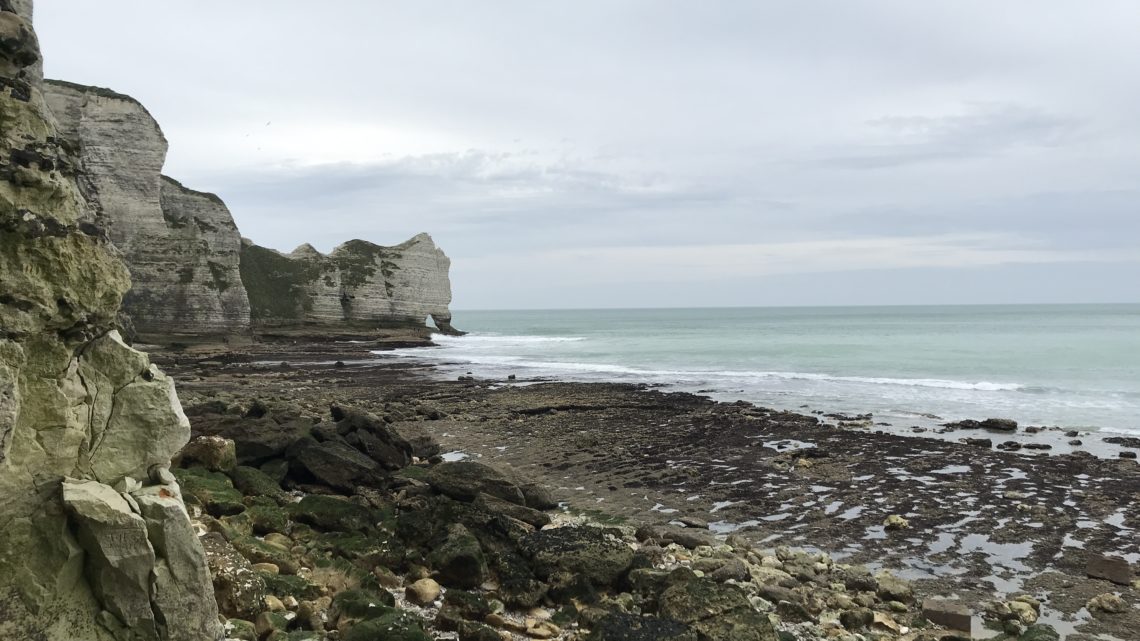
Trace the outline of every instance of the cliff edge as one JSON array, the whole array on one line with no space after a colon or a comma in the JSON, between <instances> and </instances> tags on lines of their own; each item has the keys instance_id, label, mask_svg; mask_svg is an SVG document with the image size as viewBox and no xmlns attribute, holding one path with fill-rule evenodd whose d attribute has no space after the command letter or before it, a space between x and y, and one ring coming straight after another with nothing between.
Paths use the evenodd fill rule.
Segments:
<instances>
[{"instance_id":1,"label":"cliff edge","mask_svg":"<svg viewBox=\"0 0 1140 641\"><path fill-rule=\"evenodd\" d=\"M169 471L170 459L188 440L190 427L168 378L150 363L147 356L126 346L112 328L123 294L131 287L128 272L77 182L80 160L60 142L42 93L38 45L31 23L31 1L0 0L0 541L0 638L54 641L167 640L220 639L222 635L203 550L192 529L177 483Z\"/></svg>"}]
</instances>

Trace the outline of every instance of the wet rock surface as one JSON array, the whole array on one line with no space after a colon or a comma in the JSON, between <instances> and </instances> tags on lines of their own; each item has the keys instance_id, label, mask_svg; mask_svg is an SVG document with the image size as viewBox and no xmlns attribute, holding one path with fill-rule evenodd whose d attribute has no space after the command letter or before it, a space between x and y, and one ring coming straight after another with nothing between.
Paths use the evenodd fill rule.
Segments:
<instances>
[{"instance_id":1,"label":"wet rock surface","mask_svg":"<svg viewBox=\"0 0 1140 641\"><path fill-rule=\"evenodd\" d=\"M202 367L180 355L184 387L197 400L242 404L230 391L238 381L266 402L288 398L315 417L331 404L349 402L395 427L411 423L438 439L446 456L498 467L506 477L521 472L546 483L564 506L608 524L647 524L664 529L652 536L627 537L650 557L665 548L690 557L729 537L769 551L746 564L749 578L763 585L756 592L786 624L802 618L817 626L822 608L796 596L796 585L842 584L846 593L833 598L843 612L857 612L862 592L872 594L882 614L903 619L919 613L922 598L954 595L979 624L989 605L1024 594L1039 600L1038 624L1052 626L1069 636L1120 633L1136 622L1134 609L1092 617L1084 606L1114 584L1085 576L1090 554L1113 554L1132 562L1139 559L1135 497L1140 470L1133 461L1105 460L1086 455L1047 455L997 451L941 439L905 438L864 428L838 429L813 417L626 385L438 380L429 370L403 365L381 365L328 346L308 346L295 355L277 344L255 358L268 362L291 361L289 370L259 365L240 355L218 366ZM563 578L545 568L539 576L509 576L511 562L533 562L524 549L479 539L486 553L487 575L516 607L539 605L565 593ZM867 575L847 572L832 582L828 564L788 564L771 549L780 545L827 551L832 564L865 564ZM409 500L449 501L469 508L476 501L451 498L432 485L426 471L395 474ZM534 525L505 514L497 527L521 542ZM740 567L701 563L702 572L739 581ZM904 579L905 591L874 573L884 566ZM490 523L467 515L465 524L477 539ZM442 541L447 532L424 527L420 536ZM306 363L308 352L335 356L326 363ZM889 530L883 524L894 515L908 526ZM890 630L894 625L872 619L867 629ZM1137 601L1128 587L1120 592L1126 605ZM666 529L693 535L663 536Z\"/></svg>"}]
</instances>

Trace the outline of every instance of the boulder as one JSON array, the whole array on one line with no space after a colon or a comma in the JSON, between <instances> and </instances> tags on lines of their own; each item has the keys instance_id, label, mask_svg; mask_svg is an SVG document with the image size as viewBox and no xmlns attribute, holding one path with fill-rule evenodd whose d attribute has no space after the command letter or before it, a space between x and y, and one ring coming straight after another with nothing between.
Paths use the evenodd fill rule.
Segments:
<instances>
[{"instance_id":1,"label":"boulder","mask_svg":"<svg viewBox=\"0 0 1140 641\"><path fill-rule=\"evenodd\" d=\"M1015 432L1018 427L1018 423L1010 419L990 418L982 421L979 425L982 429L1004 432Z\"/></svg>"},{"instance_id":2,"label":"boulder","mask_svg":"<svg viewBox=\"0 0 1140 641\"><path fill-rule=\"evenodd\" d=\"M495 497L481 492L474 501L475 506L494 514L501 514L528 524L536 528L541 528L551 523L550 516L542 512Z\"/></svg>"},{"instance_id":3,"label":"boulder","mask_svg":"<svg viewBox=\"0 0 1140 641\"><path fill-rule=\"evenodd\" d=\"M217 436L199 436L191 440L180 452L181 464L188 464L197 463L209 470L217 472L230 472L237 466L235 444L233 440Z\"/></svg>"},{"instance_id":4,"label":"boulder","mask_svg":"<svg viewBox=\"0 0 1140 641\"><path fill-rule=\"evenodd\" d=\"M282 457L290 446L309 435L313 427L312 421L305 419L292 419L279 423L269 416L263 416L254 418L231 415L205 414L192 418L191 423L194 435L218 436L233 440L238 463L244 465L258 465L269 460Z\"/></svg>"},{"instance_id":5,"label":"boulder","mask_svg":"<svg viewBox=\"0 0 1140 641\"><path fill-rule=\"evenodd\" d=\"M564 527L534 532L520 541L519 547L533 562L535 570L541 578L559 571L583 574L594 586L610 586L629 569L634 559L634 551L615 533L604 529L591 527Z\"/></svg>"},{"instance_id":6,"label":"boulder","mask_svg":"<svg viewBox=\"0 0 1140 641\"><path fill-rule=\"evenodd\" d=\"M521 489L501 472L485 464L467 461L440 463L430 468L425 478L428 483L439 492L454 499L462 501L474 501L481 492L519 505L525 505L525 499Z\"/></svg>"},{"instance_id":7,"label":"boulder","mask_svg":"<svg viewBox=\"0 0 1140 641\"><path fill-rule=\"evenodd\" d=\"M967 632L971 631L972 613L962 602L939 599L925 599L922 605L922 616L933 623L944 626L950 629Z\"/></svg>"},{"instance_id":8,"label":"boulder","mask_svg":"<svg viewBox=\"0 0 1140 641\"><path fill-rule=\"evenodd\" d=\"M1119 595L1112 593L1105 593L1092 598L1087 602L1086 606L1089 611L1113 614L1119 614L1128 611L1129 607L1124 602Z\"/></svg>"},{"instance_id":9,"label":"boulder","mask_svg":"<svg viewBox=\"0 0 1140 641\"><path fill-rule=\"evenodd\" d=\"M429 562L438 573L441 582L448 587L455 587L468 589L477 587L483 583L487 574L486 559L478 540L467 528L460 524L450 526L445 540L429 556Z\"/></svg>"},{"instance_id":10,"label":"boulder","mask_svg":"<svg viewBox=\"0 0 1140 641\"><path fill-rule=\"evenodd\" d=\"M615 612L606 616L596 623L587 637L587 641L698 641L697 632L690 630L689 626L671 620L623 614L625 612Z\"/></svg>"},{"instance_id":11,"label":"boulder","mask_svg":"<svg viewBox=\"0 0 1140 641\"><path fill-rule=\"evenodd\" d=\"M423 578L414 582L406 588L406 596L412 603L422 606L426 606L438 599L441 593L441 587L435 580L428 578Z\"/></svg>"},{"instance_id":12,"label":"boulder","mask_svg":"<svg viewBox=\"0 0 1140 641\"><path fill-rule=\"evenodd\" d=\"M733 585L721 584L705 579L675 583L660 596L659 613L661 617L671 619L687 625L697 631L702 639L713 641L778 641L778 636L768 617L754 609L743 591Z\"/></svg>"},{"instance_id":13,"label":"boulder","mask_svg":"<svg viewBox=\"0 0 1140 641\"><path fill-rule=\"evenodd\" d=\"M352 491L359 485L375 485L379 480L380 466L375 461L347 444L337 441L319 442L309 439L295 444L291 450L292 464L305 472L317 482L343 491Z\"/></svg>"},{"instance_id":14,"label":"boulder","mask_svg":"<svg viewBox=\"0 0 1140 641\"><path fill-rule=\"evenodd\" d=\"M117 491L97 482L68 479L63 482L63 500L76 526L78 539L86 555L85 572L100 603L116 619L115 623L135 632L141 639L158 639L158 631L151 599L151 573L155 566L155 556L148 537L146 522Z\"/></svg>"},{"instance_id":15,"label":"boulder","mask_svg":"<svg viewBox=\"0 0 1140 641\"><path fill-rule=\"evenodd\" d=\"M220 612L227 617L254 620L261 611L266 591L265 582L258 573L254 572L249 561L236 550L220 533L208 533L201 538L211 576L213 577L214 592Z\"/></svg>"},{"instance_id":16,"label":"boulder","mask_svg":"<svg viewBox=\"0 0 1140 641\"><path fill-rule=\"evenodd\" d=\"M372 510L340 497L320 495L306 495L298 502L287 507L289 515L298 522L306 524L322 531L351 532L367 532L374 528Z\"/></svg>"}]
</instances>

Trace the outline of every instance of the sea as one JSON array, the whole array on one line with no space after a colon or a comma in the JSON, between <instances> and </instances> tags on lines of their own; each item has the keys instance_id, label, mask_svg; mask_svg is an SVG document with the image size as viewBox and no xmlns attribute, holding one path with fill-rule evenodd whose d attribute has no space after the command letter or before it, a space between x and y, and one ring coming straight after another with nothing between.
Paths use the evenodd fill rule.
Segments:
<instances>
[{"instance_id":1,"label":"sea","mask_svg":"<svg viewBox=\"0 0 1140 641\"><path fill-rule=\"evenodd\" d=\"M434 338L438 346L381 353L387 358L427 361L440 367L441 375L470 374L487 379L590 381L649 383L667 390L699 392L720 400L746 400L765 407L852 415L872 413L875 421L904 426L993 417L1011 418L1022 424L1140 434L1140 304L1101 305L928 306L466 311L454 312L454 325L469 332L466 336Z\"/></svg>"}]
</instances>

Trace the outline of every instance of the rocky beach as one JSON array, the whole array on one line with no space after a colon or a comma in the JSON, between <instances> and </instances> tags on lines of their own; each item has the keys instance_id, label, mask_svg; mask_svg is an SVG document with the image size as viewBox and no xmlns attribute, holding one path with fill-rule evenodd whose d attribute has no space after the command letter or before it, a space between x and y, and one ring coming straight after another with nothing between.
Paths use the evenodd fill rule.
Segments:
<instances>
[{"instance_id":1,"label":"rocky beach","mask_svg":"<svg viewBox=\"0 0 1140 641\"><path fill-rule=\"evenodd\" d=\"M285 254L243 237L223 200L164 175L167 137L141 102L108 89L45 79L30 0L0 0L0 638L37 641L520 641L545 638L572 641L960 641L1128 641L1140 625L1138 439L1026 425L998 417L919 426L887 425L872 416L772 409L637 383L581 383L523 374L491 378L387 355L432 345L433 335L462 336L451 324L450 259L425 232L392 246L351 238L325 254L306 243Z\"/></svg>"},{"instance_id":2,"label":"rocky beach","mask_svg":"<svg viewBox=\"0 0 1140 641\"><path fill-rule=\"evenodd\" d=\"M1135 532L1140 468L1133 459L1077 453L1054 454L1024 445L1049 436L1001 421L947 427L936 437L895 435L876 428L867 417L826 417L769 410L746 403L718 403L697 395L659 392L647 386L516 380L446 380L433 368L391 362L368 352L384 344L350 343L267 343L245 352L217 354L164 353L159 360L174 375L187 406L210 404L238 413L255 402L327 424L328 406L351 406L383 420L394 430L439 442L438 460L476 462L515 472L549 487L558 506L555 519L583 519L625 531L630 545L685 567L717 571L727 543L740 553L744 571L733 581L760 598L761 611L784 615L779 621L819 626L798 638L856 638L852 634L940 639L942 634L924 629L924 600L947 601L967 611L977 637L1024 630L1026 639L1053 638L1044 625L1068 639L1128 639L1137 614L1130 567L1140 556ZM830 572L866 572L869 579L883 569L906 584L906 597L884 599L879 591L838 578ZM889 617L896 625L843 626L861 608ZM1105 593L1124 599L1117 613L1104 611ZM643 603L634 612L652 612Z\"/></svg>"}]
</instances>

